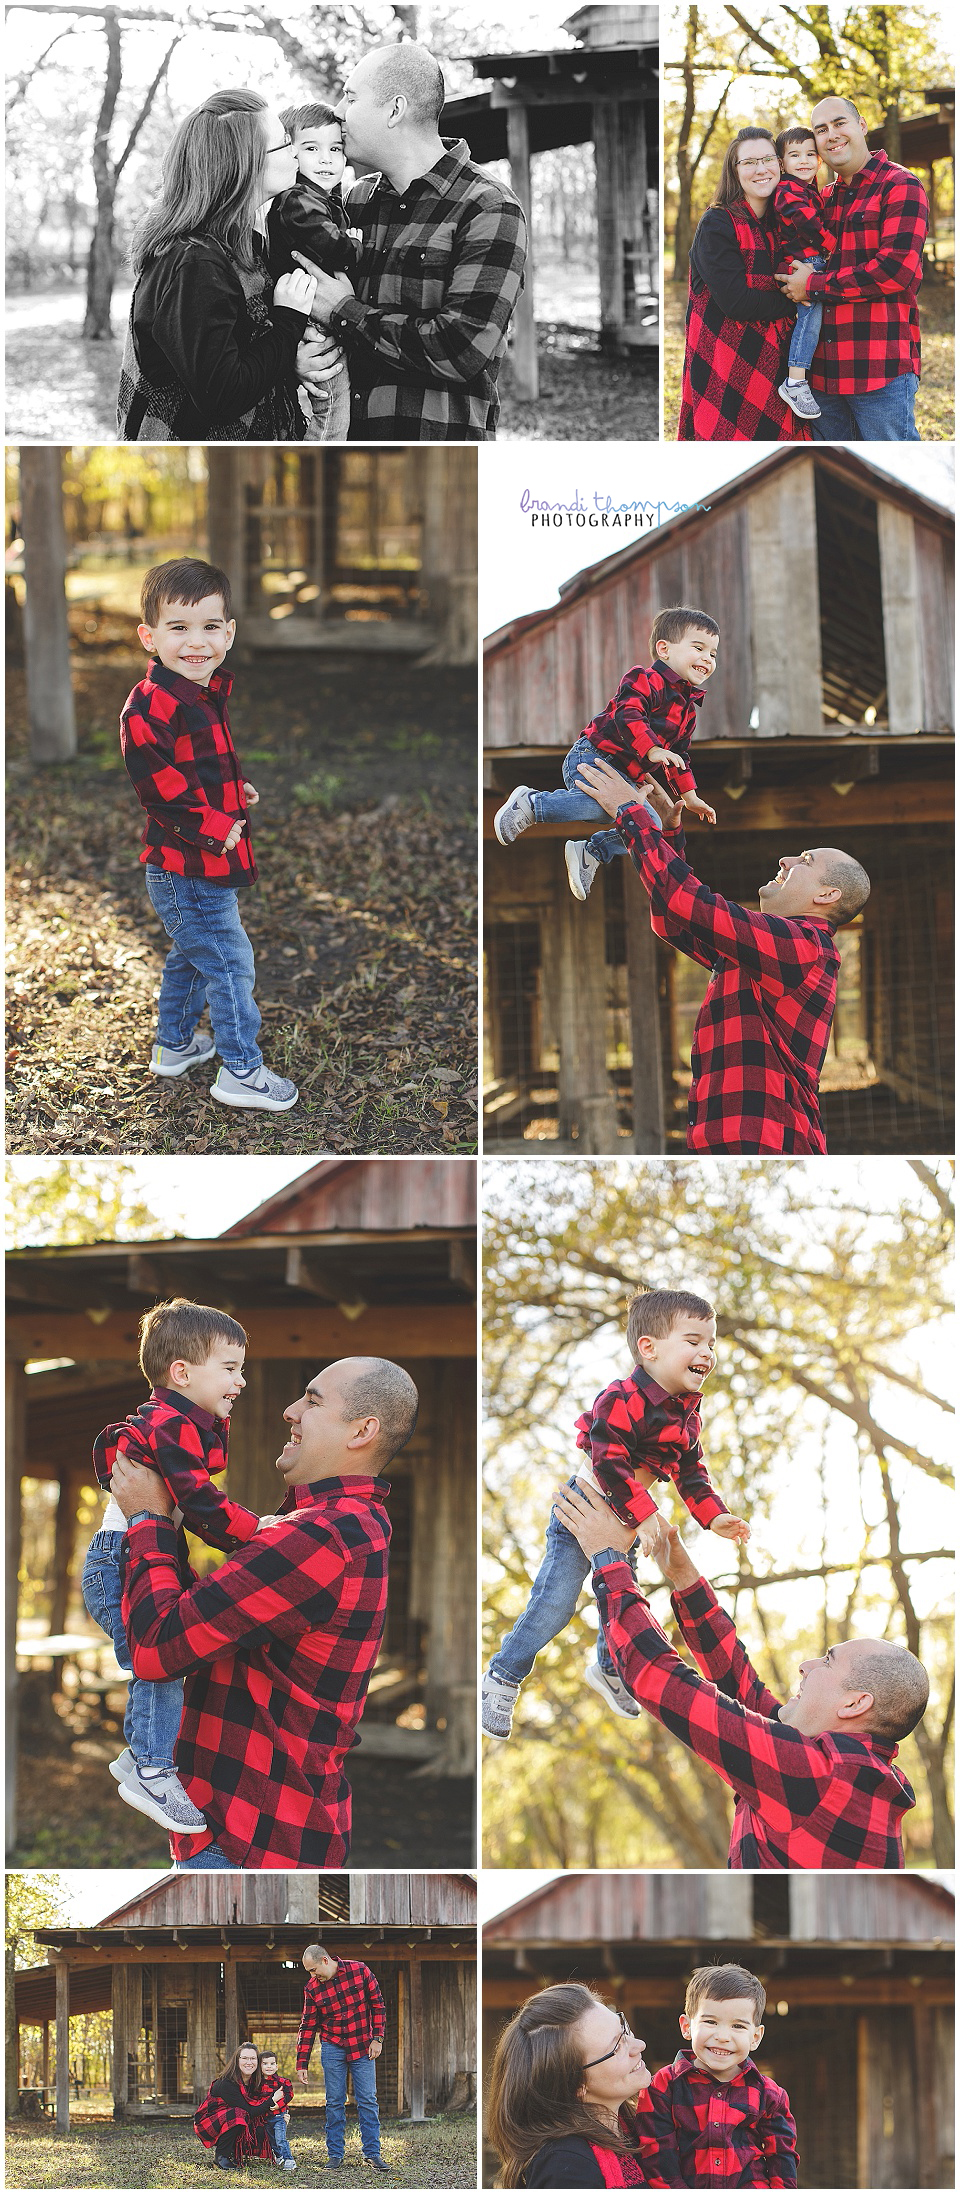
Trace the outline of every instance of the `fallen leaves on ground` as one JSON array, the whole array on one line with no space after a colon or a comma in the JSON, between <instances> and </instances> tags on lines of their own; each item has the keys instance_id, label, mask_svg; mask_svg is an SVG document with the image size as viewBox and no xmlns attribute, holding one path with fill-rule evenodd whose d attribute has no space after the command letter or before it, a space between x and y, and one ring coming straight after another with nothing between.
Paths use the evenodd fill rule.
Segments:
<instances>
[{"instance_id":1,"label":"fallen leaves on ground","mask_svg":"<svg viewBox=\"0 0 960 2194\"><path fill-rule=\"evenodd\" d=\"M220 2180L212 2154L201 2146L189 2121L169 2120L158 2123L141 2119L117 2125L84 2111L79 2105L69 2132L57 2133L49 2120L6 2123L6 2186L34 2189L128 2188L191 2189ZM416 2126L404 2119L381 2119L381 2149L392 2175L386 2183L410 2189L477 2187L477 2118L473 2112L436 2117ZM321 2118L298 2108L294 2104L288 2133L300 2187L328 2188L331 2182ZM349 2110L344 2178L355 2173L358 2186L375 2175L362 2172L355 2116ZM243 2166L242 2184L277 2185L276 2166L258 2162Z\"/></svg>"},{"instance_id":2,"label":"fallen leaves on ground","mask_svg":"<svg viewBox=\"0 0 960 2194\"><path fill-rule=\"evenodd\" d=\"M520 402L512 390L509 367L505 371L501 415L497 432L499 441L587 441L602 440L656 442L658 438L658 346L624 357L599 352L596 334L558 324L538 325L539 397L535 402Z\"/></svg>"},{"instance_id":3,"label":"fallen leaves on ground","mask_svg":"<svg viewBox=\"0 0 960 2194\"><path fill-rule=\"evenodd\" d=\"M23 758L23 680L13 676L8 803L8 1150L23 1154L460 1152L475 1150L477 1093L476 758L475 674L355 660L343 668L275 657L241 668L231 713L242 765L262 795L252 820L261 884L242 895L243 918L255 950L262 1047L268 1066L297 1080L301 1103L289 1114L236 1113L210 1099L211 1066L167 1083L146 1072L166 940L146 898L139 859L140 809L118 758L118 708L139 670L137 659L106 649L87 652L77 665L80 752L74 761L38 771Z\"/></svg>"}]
</instances>

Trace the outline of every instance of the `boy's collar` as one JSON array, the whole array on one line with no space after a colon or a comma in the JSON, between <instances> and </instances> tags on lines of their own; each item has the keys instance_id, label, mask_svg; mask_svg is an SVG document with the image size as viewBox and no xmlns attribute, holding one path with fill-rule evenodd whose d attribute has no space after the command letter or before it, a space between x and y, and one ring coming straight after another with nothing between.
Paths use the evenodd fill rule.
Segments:
<instances>
[{"instance_id":1,"label":"boy's collar","mask_svg":"<svg viewBox=\"0 0 960 2194\"><path fill-rule=\"evenodd\" d=\"M151 657L149 661L149 673L153 683L172 693L174 697L188 703L194 703L197 696L212 693L226 700L232 691L233 679L231 672L219 668L213 673L206 687L201 686L196 682L168 669L158 658Z\"/></svg>"},{"instance_id":2,"label":"boy's collar","mask_svg":"<svg viewBox=\"0 0 960 2194\"><path fill-rule=\"evenodd\" d=\"M738 2067L730 2080L721 2081L705 2067L699 2064L691 2047L688 2043L680 2049L674 2062L674 2070L678 2072L694 2073L698 2076L711 2081L723 2090L728 2089L749 2072L757 2072L758 2069L751 2055L747 2056Z\"/></svg>"},{"instance_id":3,"label":"boy's collar","mask_svg":"<svg viewBox=\"0 0 960 2194\"><path fill-rule=\"evenodd\" d=\"M698 1393L691 1396L681 1395L670 1395L639 1362L635 1365L632 1377L642 1384L648 1399L657 1407L665 1403L676 1402L686 1405L699 1402L701 1397Z\"/></svg>"},{"instance_id":4,"label":"boy's collar","mask_svg":"<svg viewBox=\"0 0 960 2194\"><path fill-rule=\"evenodd\" d=\"M193 1402L178 1390L158 1386L151 1389L151 1397L170 1403L181 1413L190 1418L204 1429L211 1430L219 1425L226 1426L226 1420L219 1419L216 1413L208 1410Z\"/></svg>"},{"instance_id":5,"label":"boy's collar","mask_svg":"<svg viewBox=\"0 0 960 2194\"><path fill-rule=\"evenodd\" d=\"M694 688L690 682L658 657L653 667L657 669L667 681L676 686L685 688L688 697L699 707L705 698L705 690Z\"/></svg>"}]
</instances>

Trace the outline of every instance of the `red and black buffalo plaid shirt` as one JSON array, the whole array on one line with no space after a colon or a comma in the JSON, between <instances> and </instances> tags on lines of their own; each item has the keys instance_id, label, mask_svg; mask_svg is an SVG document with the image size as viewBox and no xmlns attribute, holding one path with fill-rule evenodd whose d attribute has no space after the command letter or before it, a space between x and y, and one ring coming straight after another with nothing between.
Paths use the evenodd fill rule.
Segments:
<instances>
[{"instance_id":1,"label":"red and black buffalo plaid shirt","mask_svg":"<svg viewBox=\"0 0 960 2194\"><path fill-rule=\"evenodd\" d=\"M697 2065L692 2049L680 2049L673 2063L659 2070L639 2099L636 2115L647 2185L665 2187L797 2187L796 2129L787 2094L747 2057L730 2080L722 2083Z\"/></svg>"},{"instance_id":2,"label":"red and black buffalo plaid shirt","mask_svg":"<svg viewBox=\"0 0 960 2194\"><path fill-rule=\"evenodd\" d=\"M699 1395L671 1396L639 1365L626 1380L612 1382L597 1398L592 1407L577 1420L577 1446L588 1454L595 1474L614 1512L626 1522L638 1522L658 1512L648 1490L636 1480L637 1465L645 1465L657 1479L674 1483L689 1511L705 1530L716 1516L729 1513L713 1489L703 1463L700 1441Z\"/></svg>"},{"instance_id":3,"label":"red and black buffalo plaid shirt","mask_svg":"<svg viewBox=\"0 0 960 2194\"><path fill-rule=\"evenodd\" d=\"M653 932L712 971L695 1026L692 1045L687 1144L693 1150L721 1150L746 1154L826 1152L817 1091L835 1007L840 957L831 925L814 918L788 919L750 911L706 888L640 806L624 805L616 821L650 897Z\"/></svg>"},{"instance_id":4,"label":"red and black buffalo plaid shirt","mask_svg":"<svg viewBox=\"0 0 960 2194\"><path fill-rule=\"evenodd\" d=\"M815 185L806 183L797 177L785 175L775 189L773 201L779 240L785 251L800 257L815 254L829 256L835 248L836 236L828 218L827 205Z\"/></svg>"},{"instance_id":5,"label":"red and black buffalo plaid shirt","mask_svg":"<svg viewBox=\"0 0 960 2194\"><path fill-rule=\"evenodd\" d=\"M175 1391L155 1388L133 1416L104 1428L94 1442L93 1457L98 1483L109 1491L117 1451L156 1470L176 1502L189 1529L220 1550L251 1540L258 1531L260 1516L229 1500L224 1491L211 1483L211 1474L225 1470L228 1459L228 1423Z\"/></svg>"},{"instance_id":6,"label":"red and black buffalo plaid shirt","mask_svg":"<svg viewBox=\"0 0 960 2194\"><path fill-rule=\"evenodd\" d=\"M916 1803L912 1788L894 1764L897 1748L869 1734L850 1736L831 1731L812 1738L779 1719L779 1703L752 1669L732 1622L703 1578L671 1601L684 1636L705 1673L701 1675L677 1655L635 1584L627 1562L617 1559L594 1569L594 1587L609 1648L625 1683L641 1705L730 1784L737 1798L728 1867L749 1870L902 1868L901 1816Z\"/></svg>"},{"instance_id":7,"label":"red and black buffalo plaid shirt","mask_svg":"<svg viewBox=\"0 0 960 2194\"><path fill-rule=\"evenodd\" d=\"M315 2038L319 2030L321 2040L337 2044L351 2059L365 2056L372 2041L383 2039L386 2022L384 2001L376 1977L363 1962L339 1958L335 1974L327 1981L315 1973L309 1974L305 1984L303 2009L298 2037L296 2063L298 2072L306 2070Z\"/></svg>"},{"instance_id":8,"label":"red and black buffalo plaid shirt","mask_svg":"<svg viewBox=\"0 0 960 2194\"><path fill-rule=\"evenodd\" d=\"M287 2111L291 2106L294 2093L293 2082L278 2076L268 2077L263 2073L264 2084L271 2098L271 2114L278 2115ZM282 2100L278 2102L272 2101L278 2089L282 2089Z\"/></svg>"},{"instance_id":9,"label":"red and black buffalo plaid shirt","mask_svg":"<svg viewBox=\"0 0 960 2194\"><path fill-rule=\"evenodd\" d=\"M672 793L696 792L696 781L690 765L690 749L704 695L667 665L657 662L645 668L634 666L624 676L613 699L586 727L584 733L597 750L635 781L651 773ZM645 757L656 745L679 753L684 767L676 769L657 764L651 772Z\"/></svg>"},{"instance_id":10,"label":"red and black buffalo plaid shirt","mask_svg":"<svg viewBox=\"0 0 960 2194\"><path fill-rule=\"evenodd\" d=\"M151 660L147 675L131 691L121 713L120 738L123 760L146 815L141 862L177 874L235 886L255 881L258 873L247 822L236 845L226 854L223 844L238 819L246 814L246 796L225 708L233 683L228 673L215 672L205 688Z\"/></svg>"},{"instance_id":11,"label":"red and black buffalo plaid shirt","mask_svg":"<svg viewBox=\"0 0 960 2194\"><path fill-rule=\"evenodd\" d=\"M182 1782L208 1822L208 1832L170 1836L173 1855L187 1861L214 1840L236 1864L253 1868L341 1868L349 1855L351 1792L344 1771L344 1758L355 1742L385 1619L390 1524L384 1503L389 1487L382 1479L333 1477L291 1489L280 1508L285 1523L270 1528L202 1580L184 1590L176 1559L176 1535L166 1518L138 1521L129 1530L122 1612L137 1675L157 1680L184 1677L184 1707L174 1760Z\"/></svg>"},{"instance_id":12,"label":"red and black buffalo plaid shirt","mask_svg":"<svg viewBox=\"0 0 960 2194\"><path fill-rule=\"evenodd\" d=\"M213 2083L194 2115L194 2130L204 2146L213 2148L226 2133L237 2132L239 2136L234 2159L239 2163L256 2158L272 2163L274 2157L266 2123L271 2112L270 2092L259 2085L249 2091L239 2082L222 2077Z\"/></svg>"},{"instance_id":13,"label":"red and black buffalo plaid shirt","mask_svg":"<svg viewBox=\"0 0 960 2194\"><path fill-rule=\"evenodd\" d=\"M825 216L837 234L837 247L828 267L809 276L807 297L824 305L821 336L809 376L811 387L833 394L867 393L907 374L920 375L921 363L917 297L922 277L924 245L929 215L927 196L918 178L878 149L849 183L839 178L825 201Z\"/></svg>"},{"instance_id":14,"label":"red and black buffalo plaid shirt","mask_svg":"<svg viewBox=\"0 0 960 2194\"><path fill-rule=\"evenodd\" d=\"M510 320L522 287L527 233L521 205L511 192L470 159L465 141L449 141L433 167L398 193L383 174L364 177L344 197L349 226L362 232L361 262L353 283L356 294L335 309L329 326L347 351L352 395L352 440L481 442L494 439L499 410L497 382Z\"/></svg>"}]
</instances>

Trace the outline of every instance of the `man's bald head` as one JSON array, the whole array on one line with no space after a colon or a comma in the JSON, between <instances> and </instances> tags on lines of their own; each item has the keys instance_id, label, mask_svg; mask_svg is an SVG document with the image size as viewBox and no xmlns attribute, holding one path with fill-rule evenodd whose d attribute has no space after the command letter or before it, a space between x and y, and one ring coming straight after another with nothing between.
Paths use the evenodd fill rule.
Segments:
<instances>
[{"instance_id":1,"label":"man's bald head","mask_svg":"<svg viewBox=\"0 0 960 2194\"><path fill-rule=\"evenodd\" d=\"M368 87L374 99L382 105L400 97L405 101L407 118L417 127L434 128L438 124L445 100L445 84L441 68L427 47L411 40L374 49L364 57L363 68L368 74Z\"/></svg>"},{"instance_id":2,"label":"man's bald head","mask_svg":"<svg viewBox=\"0 0 960 2194\"><path fill-rule=\"evenodd\" d=\"M781 856L776 876L758 889L760 908L764 913L790 919L810 917L826 920L836 929L853 920L865 904L870 892L870 881L861 864L839 848L819 847Z\"/></svg>"},{"instance_id":3,"label":"man's bald head","mask_svg":"<svg viewBox=\"0 0 960 2194\"><path fill-rule=\"evenodd\" d=\"M825 856L822 873L827 887L836 887L840 894L831 918L838 927L847 925L861 912L870 894L870 880L863 866L853 857L838 849L823 849Z\"/></svg>"},{"instance_id":4,"label":"man's bald head","mask_svg":"<svg viewBox=\"0 0 960 2194\"><path fill-rule=\"evenodd\" d=\"M779 1719L814 1738L831 1730L849 1735L872 1735L887 1743L898 1743L913 1731L925 1710L929 1690L927 1674L919 1660L906 1648L890 1640L839 1640L817 1658L800 1662L801 1681L795 1694L780 1709Z\"/></svg>"},{"instance_id":5,"label":"man's bald head","mask_svg":"<svg viewBox=\"0 0 960 2194\"><path fill-rule=\"evenodd\" d=\"M418 1391L410 1375L394 1361L371 1356L342 1359L340 1364L344 1422L375 1416L379 1420L380 1432L375 1451L376 1467L381 1470L406 1445L416 1428L419 1400Z\"/></svg>"},{"instance_id":6,"label":"man's bald head","mask_svg":"<svg viewBox=\"0 0 960 2194\"><path fill-rule=\"evenodd\" d=\"M899 1743L913 1732L925 1712L929 1693L929 1678L920 1661L904 1646L888 1641L864 1641L848 1656L847 1669L851 1683L872 1694L873 1708L869 1723L870 1731L886 1742Z\"/></svg>"}]
</instances>

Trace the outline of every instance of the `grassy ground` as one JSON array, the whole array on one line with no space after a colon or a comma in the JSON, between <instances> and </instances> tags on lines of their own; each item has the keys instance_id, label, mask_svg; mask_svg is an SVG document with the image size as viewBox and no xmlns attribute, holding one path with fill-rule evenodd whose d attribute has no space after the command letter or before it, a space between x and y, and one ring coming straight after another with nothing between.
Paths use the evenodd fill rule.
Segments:
<instances>
[{"instance_id":1,"label":"grassy ground","mask_svg":"<svg viewBox=\"0 0 960 2194\"><path fill-rule=\"evenodd\" d=\"M520 403L511 392L509 368L504 371L498 441L656 441L658 437L658 355L656 347L627 359L605 357L597 350L595 333L572 327L539 325L538 332L540 359L540 395L537 403Z\"/></svg>"},{"instance_id":2,"label":"grassy ground","mask_svg":"<svg viewBox=\"0 0 960 2194\"><path fill-rule=\"evenodd\" d=\"M954 284L928 276L921 291L920 313L922 376L914 413L922 441L953 440L955 427L954 402ZM669 261L665 270L664 299L664 440L675 440L680 404L687 288L671 282Z\"/></svg>"},{"instance_id":3,"label":"grassy ground","mask_svg":"<svg viewBox=\"0 0 960 2194\"><path fill-rule=\"evenodd\" d=\"M36 771L27 761L24 682L16 668L8 678L8 1150L23 1153L470 1152L476 1148L476 691L474 671L424 670L385 658L372 665L261 657L240 667L230 712L242 764L262 795L252 825L262 882L243 896L244 917L255 951L266 1063L298 1081L302 1101L287 1115L230 1112L209 1098L210 1067L165 1084L146 1073L166 940L146 898L139 858L140 810L119 759L116 718L142 662L102 635L75 660L80 753L72 762Z\"/></svg>"},{"instance_id":4,"label":"grassy ground","mask_svg":"<svg viewBox=\"0 0 960 2194\"><path fill-rule=\"evenodd\" d=\"M6 2125L6 2186L26 2189L190 2189L223 2183L211 2153L201 2147L188 2121L136 2122L120 2126L93 2117L74 2123L68 2133L58 2133L45 2122ZM474 2113L436 2118L416 2127L403 2119L382 2122L382 2153L392 2175L381 2183L410 2189L477 2187L477 2122ZM294 2110L288 2137L297 2164L296 2185L319 2188L381 2184L379 2175L362 2167L357 2134L348 2119L346 2162L340 2173L330 2174L322 2130L312 2116L300 2125L300 2114ZM277 2185L276 2166L258 2162L245 2166L241 2184Z\"/></svg>"}]
</instances>

